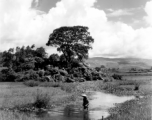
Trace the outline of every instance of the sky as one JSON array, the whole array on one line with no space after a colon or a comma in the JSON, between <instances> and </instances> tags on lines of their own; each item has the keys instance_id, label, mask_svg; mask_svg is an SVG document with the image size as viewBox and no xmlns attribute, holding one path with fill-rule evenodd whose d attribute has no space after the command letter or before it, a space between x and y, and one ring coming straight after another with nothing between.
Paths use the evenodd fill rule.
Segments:
<instances>
[{"instance_id":1,"label":"sky","mask_svg":"<svg viewBox=\"0 0 152 120\"><path fill-rule=\"evenodd\" d=\"M56 52L56 48L44 45L47 43L49 35L53 32L53 30L62 26L73 26L80 25L89 27L89 31L91 35L94 39L94 43L92 45L93 49L89 51L89 57L107 57L111 58L128 57L150 59L152 59L152 0L0 0L0 51L4 51L17 46L25 46L34 44L38 47L43 46L49 54Z\"/></svg>"}]
</instances>

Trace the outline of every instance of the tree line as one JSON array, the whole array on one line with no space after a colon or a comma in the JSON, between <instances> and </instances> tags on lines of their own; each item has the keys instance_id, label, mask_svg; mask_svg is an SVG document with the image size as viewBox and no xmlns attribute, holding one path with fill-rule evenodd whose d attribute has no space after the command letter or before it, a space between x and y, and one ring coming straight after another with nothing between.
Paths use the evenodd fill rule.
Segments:
<instances>
[{"instance_id":1,"label":"tree line","mask_svg":"<svg viewBox=\"0 0 152 120\"><path fill-rule=\"evenodd\" d=\"M1 75L0 81L18 81L18 82L30 80L41 81L45 81L60 82L58 81L67 82L83 81L90 80L98 80L96 79L102 80L105 76L103 73L91 68L85 63L85 59L89 58L88 57L88 53L89 49L92 49L92 44L94 40L88 31L88 27L82 26L73 26L71 27L61 27L54 30L49 36L48 42L46 44L47 46L51 46L56 47L57 51L58 51L62 54L61 55L55 54L51 54L49 57L46 52L44 47L35 48L35 45L29 46L25 46L13 48L11 48L7 51L5 51L0 54L1 56L1 63L3 67L6 67L6 69L1 70L0 77Z\"/></svg>"}]
</instances>

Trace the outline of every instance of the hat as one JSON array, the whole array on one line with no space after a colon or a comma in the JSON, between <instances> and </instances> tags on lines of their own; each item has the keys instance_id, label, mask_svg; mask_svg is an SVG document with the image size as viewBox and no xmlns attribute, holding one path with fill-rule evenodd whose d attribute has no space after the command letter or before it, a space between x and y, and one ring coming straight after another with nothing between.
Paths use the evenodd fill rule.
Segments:
<instances>
[{"instance_id":1,"label":"hat","mask_svg":"<svg viewBox=\"0 0 152 120\"><path fill-rule=\"evenodd\" d=\"M80 95L83 97L87 97L87 95L85 94Z\"/></svg>"}]
</instances>

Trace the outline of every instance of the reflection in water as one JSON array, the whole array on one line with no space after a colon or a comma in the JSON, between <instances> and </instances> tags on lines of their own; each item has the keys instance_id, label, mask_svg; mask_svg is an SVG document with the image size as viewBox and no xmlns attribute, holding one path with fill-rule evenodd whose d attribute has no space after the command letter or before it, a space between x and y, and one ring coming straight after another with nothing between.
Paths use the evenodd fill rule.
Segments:
<instances>
[{"instance_id":1,"label":"reflection in water","mask_svg":"<svg viewBox=\"0 0 152 120\"><path fill-rule=\"evenodd\" d=\"M41 120L51 120L49 119L53 120L93 120L91 119L90 119L89 114L89 112L87 111L80 110L80 109L73 105L69 105L64 108L57 108L50 111L50 112L37 115L37 117Z\"/></svg>"},{"instance_id":2,"label":"reflection in water","mask_svg":"<svg viewBox=\"0 0 152 120\"><path fill-rule=\"evenodd\" d=\"M90 120L88 111L84 111L83 116L83 120Z\"/></svg>"},{"instance_id":3,"label":"reflection in water","mask_svg":"<svg viewBox=\"0 0 152 120\"><path fill-rule=\"evenodd\" d=\"M81 109L74 105L69 105L64 108L62 107L53 109L48 112L40 113L35 114L37 118L37 119L34 120L100 120L98 119L102 120L102 117L107 117L109 115L108 110L110 108L115 106L115 103L120 103L124 102L128 100L134 99L134 97L133 96L129 97L119 97L114 95L102 93L100 92L96 92L90 97L92 98L89 103L90 103L88 111L84 111L82 107Z\"/></svg>"}]
</instances>

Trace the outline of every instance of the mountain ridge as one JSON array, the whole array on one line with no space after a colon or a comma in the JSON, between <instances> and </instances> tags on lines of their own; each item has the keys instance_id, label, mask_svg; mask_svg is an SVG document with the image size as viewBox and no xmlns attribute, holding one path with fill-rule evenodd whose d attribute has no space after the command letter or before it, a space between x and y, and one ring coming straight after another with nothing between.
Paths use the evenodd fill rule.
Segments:
<instances>
[{"instance_id":1,"label":"mountain ridge","mask_svg":"<svg viewBox=\"0 0 152 120\"><path fill-rule=\"evenodd\" d=\"M128 69L133 68L144 69L148 69L152 67L152 59L135 58L114 58L98 57L91 57L93 58L89 58L89 59L85 61L89 64L90 64L91 67L98 67L102 65L103 65L108 68L113 68Z\"/></svg>"}]
</instances>

